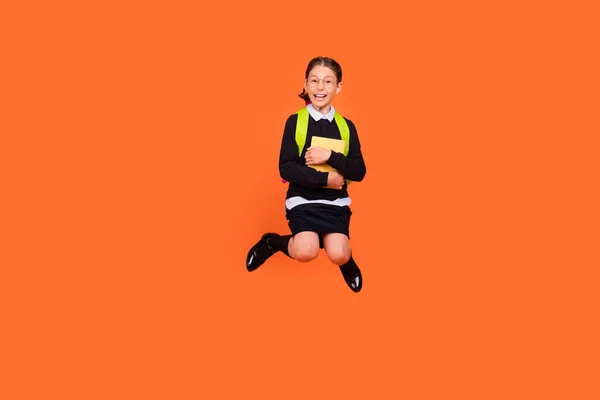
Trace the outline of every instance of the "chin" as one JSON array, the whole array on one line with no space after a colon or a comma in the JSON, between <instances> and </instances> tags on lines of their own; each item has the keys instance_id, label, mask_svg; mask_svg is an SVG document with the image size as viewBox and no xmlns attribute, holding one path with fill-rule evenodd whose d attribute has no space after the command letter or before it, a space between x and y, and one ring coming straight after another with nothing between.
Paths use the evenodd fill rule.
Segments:
<instances>
[{"instance_id":1,"label":"chin","mask_svg":"<svg viewBox=\"0 0 600 400\"><path fill-rule=\"evenodd\" d=\"M311 99L312 104L315 106L320 107L324 107L330 104L330 102L328 99L324 100L316 99Z\"/></svg>"}]
</instances>

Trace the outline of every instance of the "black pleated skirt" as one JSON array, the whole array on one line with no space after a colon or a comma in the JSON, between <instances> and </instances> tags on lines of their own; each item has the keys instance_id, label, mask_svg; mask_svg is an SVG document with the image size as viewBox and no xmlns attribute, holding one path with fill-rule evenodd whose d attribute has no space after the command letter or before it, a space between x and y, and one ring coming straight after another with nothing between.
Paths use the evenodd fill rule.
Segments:
<instances>
[{"instance_id":1,"label":"black pleated skirt","mask_svg":"<svg viewBox=\"0 0 600 400\"><path fill-rule=\"evenodd\" d=\"M323 242L322 233L340 233L350 237L349 228L352 212L349 206L339 206L317 203L310 203L308 204L302 204L294 207L290 210L286 209L286 220L293 236L300 232L308 231L315 232L319 235L320 243L320 247L323 248Z\"/></svg>"}]
</instances>

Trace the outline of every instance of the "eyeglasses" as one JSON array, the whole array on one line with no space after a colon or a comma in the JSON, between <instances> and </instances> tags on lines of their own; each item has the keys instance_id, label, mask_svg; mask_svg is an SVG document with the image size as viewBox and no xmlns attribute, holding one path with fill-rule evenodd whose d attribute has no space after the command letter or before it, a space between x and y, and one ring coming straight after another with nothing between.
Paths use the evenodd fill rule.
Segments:
<instances>
[{"instance_id":1,"label":"eyeglasses","mask_svg":"<svg viewBox=\"0 0 600 400\"><path fill-rule=\"evenodd\" d=\"M316 88L319 83L319 82L323 81L324 86L328 89L329 89L333 88L336 84L335 80L332 78L326 77L328 78L320 79L315 78L317 77L312 77L307 80L307 85L311 88Z\"/></svg>"}]
</instances>

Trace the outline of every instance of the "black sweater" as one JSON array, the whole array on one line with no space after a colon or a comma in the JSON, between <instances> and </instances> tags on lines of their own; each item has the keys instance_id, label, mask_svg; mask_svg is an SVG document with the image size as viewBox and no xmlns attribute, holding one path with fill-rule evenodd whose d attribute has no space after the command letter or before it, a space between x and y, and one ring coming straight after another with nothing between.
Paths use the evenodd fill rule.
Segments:
<instances>
[{"instance_id":1,"label":"black sweater","mask_svg":"<svg viewBox=\"0 0 600 400\"><path fill-rule=\"evenodd\" d=\"M292 114L286 121L281 147L279 161L280 176L290 184L285 198L300 196L310 200L324 199L325 200L332 200L349 196L346 183L341 190L327 188L328 173L316 170L306 165L304 155L309 147L313 136L319 136L336 139L341 139L341 134L334 119L331 123L326 118L316 121L309 115L308 130L305 145L300 158L298 154L298 146L295 140L295 130L297 118L297 114ZM361 151L360 142L356 128L351 120L346 119L350 134L350 145L347 157L342 153L332 152L331 157L326 163L334 168L347 180L361 182L366 174L366 166Z\"/></svg>"}]
</instances>

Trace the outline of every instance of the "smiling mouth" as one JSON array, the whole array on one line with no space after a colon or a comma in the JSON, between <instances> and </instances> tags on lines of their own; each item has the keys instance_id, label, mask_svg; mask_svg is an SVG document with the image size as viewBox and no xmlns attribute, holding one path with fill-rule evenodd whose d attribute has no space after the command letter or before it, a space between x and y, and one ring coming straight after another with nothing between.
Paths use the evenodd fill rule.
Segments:
<instances>
[{"instance_id":1,"label":"smiling mouth","mask_svg":"<svg viewBox=\"0 0 600 400\"><path fill-rule=\"evenodd\" d=\"M314 97L319 100L322 100L326 98L326 95L322 94L315 94Z\"/></svg>"}]
</instances>

